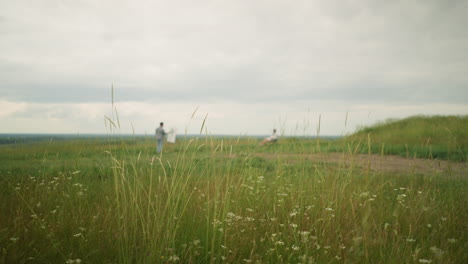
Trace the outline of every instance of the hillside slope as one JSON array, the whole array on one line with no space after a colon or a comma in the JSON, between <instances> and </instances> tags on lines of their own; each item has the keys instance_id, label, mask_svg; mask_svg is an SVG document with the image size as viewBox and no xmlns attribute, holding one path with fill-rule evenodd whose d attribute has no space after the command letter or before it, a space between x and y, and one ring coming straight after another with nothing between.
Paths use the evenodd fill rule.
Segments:
<instances>
[{"instance_id":1,"label":"hillside slope","mask_svg":"<svg viewBox=\"0 0 468 264\"><path fill-rule=\"evenodd\" d=\"M369 127L363 127L353 134L346 137L345 140L359 144L359 152L370 151L375 153L394 154L411 157L451 159L465 161L468 154L468 116L414 116L400 120L388 120Z\"/></svg>"}]
</instances>

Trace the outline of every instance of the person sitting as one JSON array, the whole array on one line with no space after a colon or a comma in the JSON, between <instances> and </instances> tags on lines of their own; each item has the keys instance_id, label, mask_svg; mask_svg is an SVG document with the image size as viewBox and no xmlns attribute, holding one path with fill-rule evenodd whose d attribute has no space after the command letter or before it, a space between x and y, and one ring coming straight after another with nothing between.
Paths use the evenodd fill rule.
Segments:
<instances>
[{"instance_id":1,"label":"person sitting","mask_svg":"<svg viewBox=\"0 0 468 264\"><path fill-rule=\"evenodd\" d=\"M265 138L260 144L260 145L264 145L264 144L277 142L278 138L276 132L276 128L275 130L274 128L273 133L270 137Z\"/></svg>"}]
</instances>

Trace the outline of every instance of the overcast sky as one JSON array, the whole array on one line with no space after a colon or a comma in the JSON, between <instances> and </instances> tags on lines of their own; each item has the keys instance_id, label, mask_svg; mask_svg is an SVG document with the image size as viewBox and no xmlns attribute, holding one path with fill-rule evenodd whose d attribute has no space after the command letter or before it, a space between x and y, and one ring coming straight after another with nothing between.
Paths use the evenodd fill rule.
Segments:
<instances>
[{"instance_id":1,"label":"overcast sky","mask_svg":"<svg viewBox=\"0 0 468 264\"><path fill-rule=\"evenodd\" d=\"M197 133L206 114L207 132L214 134L269 134L274 127L280 129L284 134L315 135L320 121L320 135L341 135L352 132L358 127L389 118L401 118L417 114L468 115L468 1L417 0L393 1L364 0L354 1L300 1L182 1L58 0L14 1L0 0L0 133L107 133L104 117L112 114L110 86L114 85L114 99L121 124L121 132L152 133L159 122L164 121L167 128L175 128L178 133Z\"/></svg>"}]
</instances>

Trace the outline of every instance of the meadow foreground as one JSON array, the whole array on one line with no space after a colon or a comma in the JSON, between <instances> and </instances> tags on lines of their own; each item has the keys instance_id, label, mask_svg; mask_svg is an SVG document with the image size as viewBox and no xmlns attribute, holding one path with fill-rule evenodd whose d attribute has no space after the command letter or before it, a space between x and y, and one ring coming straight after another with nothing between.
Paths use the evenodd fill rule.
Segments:
<instances>
[{"instance_id":1,"label":"meadow foreground","mask_svg":"<svg viewBox=\"0 0 468 264\"><path fill-rule=\"evenodd\" d=\"M188 138L166 148L161 155L155 156L153 138L125 139L52 141L48 142L1 146L0 263L464 263L468 262L467 191L466 162L452 162L441 160L429 160L347 152L329 152L322 143L311 140L291 140L260 148L256 139L220 138Z\"/></svg>"}]
</instances>

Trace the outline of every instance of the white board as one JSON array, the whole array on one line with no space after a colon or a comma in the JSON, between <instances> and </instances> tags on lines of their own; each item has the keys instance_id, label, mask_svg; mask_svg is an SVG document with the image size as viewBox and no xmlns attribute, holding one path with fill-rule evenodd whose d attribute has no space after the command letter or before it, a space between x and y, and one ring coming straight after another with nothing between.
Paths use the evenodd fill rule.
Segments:
<instances>
[{"instance_id":1,"label":"white board","mask_svg":"<svg viewBox=\"0 0 468 264\"><path fill-rule=\"evenodd\" d=\"M176 139L176 134L174 129L172 129L168 132L167 137L167 142L170 143L175 143Z\"/></svg>"}]
</instances>

